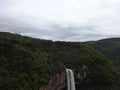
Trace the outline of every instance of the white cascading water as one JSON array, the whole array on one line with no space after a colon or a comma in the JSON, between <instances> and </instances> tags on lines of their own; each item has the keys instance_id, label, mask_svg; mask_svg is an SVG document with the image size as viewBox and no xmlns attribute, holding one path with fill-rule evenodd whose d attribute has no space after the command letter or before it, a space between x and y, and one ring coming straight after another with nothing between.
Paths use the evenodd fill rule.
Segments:
<instances>
[{"instance_id":1,"label":"white cascading water","mask_svg":"<svg viewBox=\"0 0 120 90\"><path fill-rule=\"evenodd\" d=\"M66 90L75 90L75 83L73 71L70 69L66 69L67 81L67 87L68 89Z\"/></svg>"}]
</instances>

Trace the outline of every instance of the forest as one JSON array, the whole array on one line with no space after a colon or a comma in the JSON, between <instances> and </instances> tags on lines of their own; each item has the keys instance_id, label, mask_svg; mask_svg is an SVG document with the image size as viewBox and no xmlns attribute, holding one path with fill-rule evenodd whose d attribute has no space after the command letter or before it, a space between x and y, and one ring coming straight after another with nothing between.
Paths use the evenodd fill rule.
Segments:
<instances>
[{"instance_id":1,"label":"forest","mask_svg":"<svg viewBox=\"0 0 120 90\"><path fill-rule=\"evenodd\" d=\"M0 90L37 90L44 85L55 75L59 73L64 72L66 67L67 68L74 69L83 65L86 65L89 69L88 77L92 82L87 83L87 85L93 85L97 87L104 87L100 90L120 90L119 84L120 86L120 67L119 69L120 61L120 55L119 57L120 51L120 40L119 38L117 43L112 42L115 40L111 41L110 41L88 42L80 43L82 42L63 42L57 41L45 40L34 38L18 35L20 34L15 34L7 32L0 32ZM107 45L105 42L109 42L109 48Z\"/></svg>"}]
</instances>

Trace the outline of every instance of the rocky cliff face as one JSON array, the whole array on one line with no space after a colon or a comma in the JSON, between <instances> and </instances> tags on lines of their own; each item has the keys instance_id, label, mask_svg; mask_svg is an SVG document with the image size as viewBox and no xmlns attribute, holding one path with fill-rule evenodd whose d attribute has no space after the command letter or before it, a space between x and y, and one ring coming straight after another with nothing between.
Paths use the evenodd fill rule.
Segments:
<instances>
[{"instance_id":1,"label":"rocky cliff face","mask_svg":"<svg viewBox=\"0 0 120 90\"><path fill-rule=\"evenodd\" d=\"M63 73L55 75L48 83L39 89L40 90L66 90L66 86L67 88L66 83L66 73L63 72ZM81 71L79 68L75 70L74 69L75 82L77 86L81 84L87 83L91 81L90 80L87 76L87 71L88 73L87 66L82 66Z\"/></svg>"},{"instance_id":2,"label":"rocky cliff face","mask_svg":"<svg viewBox=\"0 0 120 90\"><path fill-rule=\"evenodd\" d=\"M58 74L53 77L48 83L39 89L40 90L61 90L66 86L65 83L66 85L65 81L66 81L65 73L60 73L62 74Z\"/></svg>"}]
</instances>

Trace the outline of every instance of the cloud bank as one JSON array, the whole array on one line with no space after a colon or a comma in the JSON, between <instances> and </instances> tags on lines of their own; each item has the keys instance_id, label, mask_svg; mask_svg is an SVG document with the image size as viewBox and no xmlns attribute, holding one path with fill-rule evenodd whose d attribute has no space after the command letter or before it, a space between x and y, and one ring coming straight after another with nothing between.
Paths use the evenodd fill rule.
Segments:
<instances>
[{"instance_id":1,"label":"cloud bank","mask_svg":"<svg viewBox=\"0 0 120 90\"><path fill-rule=\"evenodd\" d=\"M81 41L96 40L104 38L116 37L120 37L120 1L118 0L0 0L0 31L5 31L17 33L37 38L46 39L56 40L67 41Z\"/></svg>"}]
</instances>

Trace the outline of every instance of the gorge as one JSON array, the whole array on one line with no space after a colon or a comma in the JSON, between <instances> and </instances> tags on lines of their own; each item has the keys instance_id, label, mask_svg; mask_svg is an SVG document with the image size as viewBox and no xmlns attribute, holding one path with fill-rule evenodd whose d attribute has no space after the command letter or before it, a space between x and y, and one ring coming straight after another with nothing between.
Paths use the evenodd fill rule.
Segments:
<instances>
[{"instance_id":1,"label":"gorge","mask_svg":"<svg viewBox=\"0 0 120 90\"><path fill-rule=\"evenodd\" d=\"M108 58L98 50L93 47L92 46L85 43L77 42L62 42L58 41L54 42L50 40L44 40L23 36L16 34L10 33L0 32L0 89L3 90L39 90L37 89L44 90L66 90L67 86L67 83L65 71L66 67L72 70L73 70L75 78L76 90L120 90L120 75L118 70Z\"/></svg>"}]
</instances>

